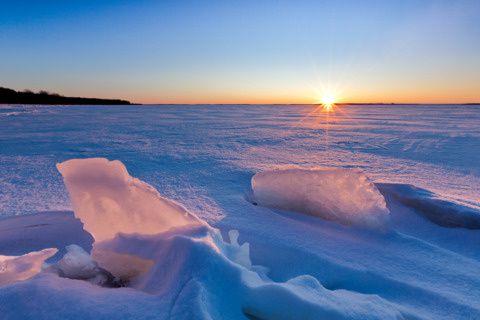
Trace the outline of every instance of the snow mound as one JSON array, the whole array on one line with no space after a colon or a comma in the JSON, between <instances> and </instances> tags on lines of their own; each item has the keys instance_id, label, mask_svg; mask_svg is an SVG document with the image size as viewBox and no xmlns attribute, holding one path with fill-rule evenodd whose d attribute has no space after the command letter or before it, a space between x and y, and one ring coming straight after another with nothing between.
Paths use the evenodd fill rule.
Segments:
<instances>
[{"instance_id":1,"label":"snow mound","mask_svg":"<svg viewBox=\"0 0 480 320\"><path fill-rule=\"evenodd\" d=\"M424 189L416 187L412 185L404 184L378 183L377 186L381 193L387 196L391 196L399 202L405 205L413 208L432 222L444 227L455 227L471 229L480 229L480 211L473 208L456 203L441 199L434 193Z\"/></svg>"},{"instance_id":2,"label":"snow mound","mask_svg":"<svg viewBox=\"0 0 480 320\"><path fill-rule=\"evenodd\" d=\"M159 314L159 319L361 319L402 319L402 314L395 305L378 296L358 293L345 290L328 290L316 279L308 275L299 276L284 282L273 282L259 266L253 266L248 253L248 244L238 244L238 233L234 231L229 233L230 241L224 241L218 230L207 226L192 226L172 230L156 235L129 235L121 234L110 240L104 241L97 247L102 251L113 252L126 257L137 257L145 261L153 261L149 270L130 280L130 287L157 297L161 302L169 301L170 309L164 310L165 314ZM120 261L110 261L114 264Z\"/></svg>"},{"instance_id":3,"label":"snow mound","mask_svg":"<svg viewBox=\"0 0 480 320\"><path fill-rule=\"evenodd\" d=\"M386 206L385 199L375 186L359 169L329 168L310 169L290 168L292 169L273 170L257 173L252 177L251 184L254 202L262 206L298 212L320 217L329 220L333 220L345 224L352 224L375 228L382 228L386 226L389 220L389 211Z\"/></svg>"},{"instance_id":4,"label":"snow mound","mask_svg":"<svg viewBox=\"0 0 480 320\"><path fill-rule=\"evenodd\" d=\"M113 238L118 232L129 233L156 234L178 226L201 223L198 219L179 204L169 199L162 197L152 186L129 175L124 165L119 161L112 161L102 158L92 158L88 159L73 159L56 165L62 175L70 196L76 217L82 221L86 230L94 237L95 241L100 241Z\"/></svg>"},{"instance_id":5,"label":"snow mound","mask_svg":"<svg viewBox=\"0 0 480 320\"><path fill-rule=\"evenodd\" d=\"M269 278L264 267L254 266L250 258L249 243L239 244L239 232L233 229L228 233L229 241L223 239L219 230L196 218L181 206L159 195L157 191L145 183L129 176L124 166L118 161L110 161L103 159L69 160L59 165L74 205L75 215L85 222L85 229L95 237L92 254L94 262L76 247L70 247L67 254L59 263L59 268L74 276L81 274L90 275L96 264L129 285L129 289L119 289L121 293L132 295L132 288L138 293L131 298L136 316L143 314L142 303L136 299L143 299L145 292L150 297L155 297L162 307L156 316L161 319L300 319L328 318L333 319L398 319L403 315L393 304L378 296L346 291L326 289L317 279L307 275L296 277L285 282L275 282ZM84 305L82 309L102 308L102 312L116 314L118 306L109 303L111 295L95 287L95 301L79 297L75 300ZM60 287L66 287L63 277L53 284L47 281L43 288L47 296L58 294ZM68 312L60 308L52 312L57 315ZM75 284L72 295L80 295L75 287L83 285ZM9 300L8 294L2 298Z\"/></svg>"},{"instance_id":6,"label":"snow mound","mask_svg":"<svg viewBox=\"0 0 480 320\"><path fill-rule=\"evenodd\" d=\"M0 286L2 286L25 280L30 278L37 274L42 270L42 266L45 261L57 253L57 249L53 248L50 248L39 251L32 252L19 256L6 256L0 255Z\"/></svg>"}]
</instances>

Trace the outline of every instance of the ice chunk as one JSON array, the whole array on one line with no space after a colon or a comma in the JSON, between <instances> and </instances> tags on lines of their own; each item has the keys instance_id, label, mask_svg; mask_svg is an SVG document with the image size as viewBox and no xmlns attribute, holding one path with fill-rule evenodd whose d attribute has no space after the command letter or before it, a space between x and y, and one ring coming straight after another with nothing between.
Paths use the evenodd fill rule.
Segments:
<instances>
[{"instance_id":1,"label":"ice chunk","mask_svg":"<svg viewBox=\"0 0 480 320\"><path fill-rule=\"evenodd\" d=\"M67 252L60 261L58 261L56 265L60 272L62 276L74 279L87 279L94 278L99 272L97 264L91 257L87 252L77 245L70 245L66 247Z\"/></svg>"},{"instance_id":2,"label":"ice chunk","mask_svg":"<svg viewBox=\"0 0 480 320\"><path fill-rule=\"evenodd\" d=\"M289 169L265 171L256 174L252 177L251 184L253 195L253 201L262 206L298 212L321 217L328 220L334 220L346 224L361 225L374 228L384 227L389 219L389 213L384 198L373 183L358 169L332 168L308 169L293 168Z\"/></svg>"},{"instance_id":3,"label":"ice chunk","mask_svg":"<svg viewBox=\"0 0 480 320\"><path fill-rule=\"evenodd\" d=\"M100 241L113 238L117 233L131 233L154 234L163 232L173 227L202 223L198 219L179 204L163 197L150 185L129 175L124 165L119 161L112 161L102 158L93 158L89 159L73 159L56 165L62 175L73 205L75 216L82 221L86 230L94 237L95 241Z\"/></svg>"},{"instance_id":4,"label":"ice chunk","mask_svg":"<svg viewBox=\"0 0 480 320\"><path fill-rule=\"evenodd\" d=\"M10 284L27 279L32 277L41 271L44 261L51 257L57 253L57 249L53 248L49 248L38 251L32 252L19 256L6 256L0 255L0 286Z\"/></svg>"},{"instance_id":5,"label":"ice chunk","mask_svg":"<svg viewBox=\"0 0 480 320\"><path fill-rule=\"evenodd\" d=\"M84 229L94 236L95 241L92 253L93 258L97 263L117 277L127 280L145 272L152 266L152 262L133 256L101 249L99 242L114 238L118 233L135 233L147 235L162 233L174 228L191 225L202 225L203 222L190 213L181 205L169 199L163 197L151 186L144 182L130 176L125 167L120 161L111 161L101 158L94 158L90 159L74 159L56 165L64 178L74 209L75 216L79 218L84 224Z\"/></svg>"},{"instance_id":6,"label":"ice chunk","mask_svg":"<svg viewBox=\"0 0 480 320\"><path fill-rule=\"evenodd\" d=\"M66 247L67 252L63 257L63 258L49 268L50 271L54 271L60 276L66 278L82 280L86 280L96 285L108 287L115 287L124 286L122 279L116 278L112 275L112 273L100 267L98 263L82 248L76 245L70 245Z\"/></svg>"}]
</instances>

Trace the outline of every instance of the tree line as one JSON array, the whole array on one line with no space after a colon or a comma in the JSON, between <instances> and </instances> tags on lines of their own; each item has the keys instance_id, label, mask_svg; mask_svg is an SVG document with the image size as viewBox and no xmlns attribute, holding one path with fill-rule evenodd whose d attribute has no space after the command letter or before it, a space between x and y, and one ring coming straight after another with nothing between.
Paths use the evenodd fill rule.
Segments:
<instances>
[{"instance_id":1,"label":"tree line","mask_svg":"<svg viewBox=\"0 0 480 320\"><path fill-rule=\"evenodd\" d=\"M0 104L33 104L72 105L123 105L132 104L128 101L119 99L84 98L80 97L68 97L60 95L56 93L52 93L42 90L36 93L30 90L18 91L8 88L0 87Z\"/></svg>"}]
</instances>

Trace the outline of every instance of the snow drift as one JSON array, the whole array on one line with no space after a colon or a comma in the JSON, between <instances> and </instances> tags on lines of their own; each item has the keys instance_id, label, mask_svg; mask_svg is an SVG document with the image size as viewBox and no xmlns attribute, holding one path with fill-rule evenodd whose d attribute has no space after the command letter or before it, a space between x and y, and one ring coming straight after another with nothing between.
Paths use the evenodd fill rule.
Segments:
<instances>
[{"instance_id":1,"label":"snow drift","mask_svg":"<svg viewBox=\"0 0 480 320\"><path fill-rule=\"evenodd\" d=\"M132 288L157 296L160 302L168 301L170 306L160 318L237 319L255 318L310 319L324 317L332 319L360 318L381 319L395 319L402 316L395 306L380 297L351 292L337 292L326 289L315 278L306 275L297 277L284 283L278 283L269 279L263 267L252 265L249 254L249 244L238 244L238 231L229 231L229 242L224 241L219 231L188 212L180 205L159 195L157 191L147 184L130 176L121 162L102 159L69 160L57 166L63 176L75 209L75 214L84 224L85 229L95 237L92 254L93 263L73 246L58 265L66 273L71 272L70 277L79 278L79 274L87 273L85 277L91 277L97 264L125 282ZM349 304L342 303L347 295Z\"/></svg>"},{"instance_id":2,"label":"snow drift","mask_svg":"<svg viewBox=\"0 0 480 320\"><path fill-rule=\"evenodd\" d=\"M353 224L376 228L384 228L389 219L389 212L383 197L373 183L359 170L354 169L334 168L306 169L291 168L293 169L274 170L257 173L252 177L251 184L254 202L262 206L298 212L340 222L344 224Z\"/></svg>"},{"instance_id":3,"label":"snow drift","mask_svg":"<svg viewBox=\"0 0 480 320\"><path fill-rule=\"evenodd\" d=\"M252 259L249 244L239 242L239 232L232 229L224 239L219 230L197 218L178 204L160 195L145 183L130 176L121 162L102 159L74 160L69 170L69 186L71 199L82 199L75 204L75 215L83 221L91 221L83 227L96 238L91 255L76 245L68 246L66 256L46 270L55 272L40 272L28 280L9 284L0 288L0 313L4 319L35 318L41 309L45 318L130 319L411 319L447 318L453 313L458 319L478 314L478 309L471 297L478 296L477 259L468 258L436 246L443 241L430 243L395 231L387 235L325 223L310 226L300 219L282 227L282 220L268 214L260 216L255 213L269 210L244 204L251 217L259 217L254 234L241 233L254 243ZM342 196L351 204L343 205L337 196L335 212L349 213L350 208L360 208L358 212L369 214L384 203L382 197L368 197L360 186L369 185L368 180L356 177L360 192L350 186L349 195ZM477 234L465 234L468 230L441 228L419 218L429 235L436 232L467 235L470 243L476 243ZM327 190L335 192L335 183L340 183L342 175L337 173L334 178L324 181L329 174L320 175ZM41 215L21 223L27 226L38 226L37 233L50 228L39 223L46 218ZM449 248L463 245L461 238L452 236L448 241L453 243ZM134 213L137 206L142 209L140 219L130 217L130 209ZM98 216L103 228L96 228L90 209ZM287 247L271 239L272 235L292 244ZM155 224L156 228L146 228L148 233L142 233L143 225ZM455 258L463 268L448 264ZM15 226L13 222L0 224L0 228ZM165 205L166 211L156 210L156 204ZM355 171L346 170L344 175L355 176ZM122 287L113 290L104 286ZM471 257L479 257L475 251ZM258 261L267 267L256 265ZM120 189L121 196L114 193Z\"/></svg>"},{"instance_id":4,"label":"snow drift","mask_svg":"<svg viewBox=\"0 0 480 320\"><path fill-rule=\"evenodd\" d=\"M53 248L49 248L40 251L32 252L19 256L6 256L0 255L0 286L2 286L10 284L30 278L39 273L45 260L56 254L57 249Z\"/></svg>"},{"instance_id":5,"label":"snow drift","mask_svg":"<svg viewBox=\"0 0 480 320\"><path fill-rule=\"evenodd\" d=\"M101 249L123 255L134 256L147 261L153 261L152 267L146 272L130 280L130 287L157 296L159 300L169 301L170 308L159 318L178 319L315 319L321 318L336 319L397 319L402 317L402 313L391 303L377 296L345 291L332 291L327 289L316 279L307 275L299 276L282 283L271 281L265 273L265 268L253 266L249 256L248 244L239 245L236 241L237 233L231 232L229 242L223 240L218 230L205 226L192 226L168 231L157 235L121 235L100 244Z\"/></svg>"},{"instance_id":6,"label":"snow drift","mask_svg":"<svg viewBox=\"0 0 480 320\"><path fill-rule=\"evenodd\" d=\"M449 201L441 199L435 194L427 190L406 184L379 183L377 186L382 194L392 197L401 203L415 209L429 220L443 227L457 227L471 229L480 229L480 211L473 208Z\"/></svg>"}]
</instances>

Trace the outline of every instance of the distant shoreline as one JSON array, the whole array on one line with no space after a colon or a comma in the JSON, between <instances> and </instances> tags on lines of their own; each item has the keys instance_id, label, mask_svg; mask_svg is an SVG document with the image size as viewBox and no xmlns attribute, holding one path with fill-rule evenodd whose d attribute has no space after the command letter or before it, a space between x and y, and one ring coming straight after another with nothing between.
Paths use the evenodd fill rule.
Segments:
<instances>
[{"instance_id":1,"label":"distant shoreline","mask_svg":"<svg viewBox=\"0 0 480 320\"><path fill-rule=\"evenodd\" d=\"M49 105L132 105L132 103L126 100L116 99L89 98L77 97L68 97L57 94L44 91L40 91L37 93L28 90L22 91L17 91L8 88L0 87L0 104L26 104Z\"/></svg>"}]
</instances>

